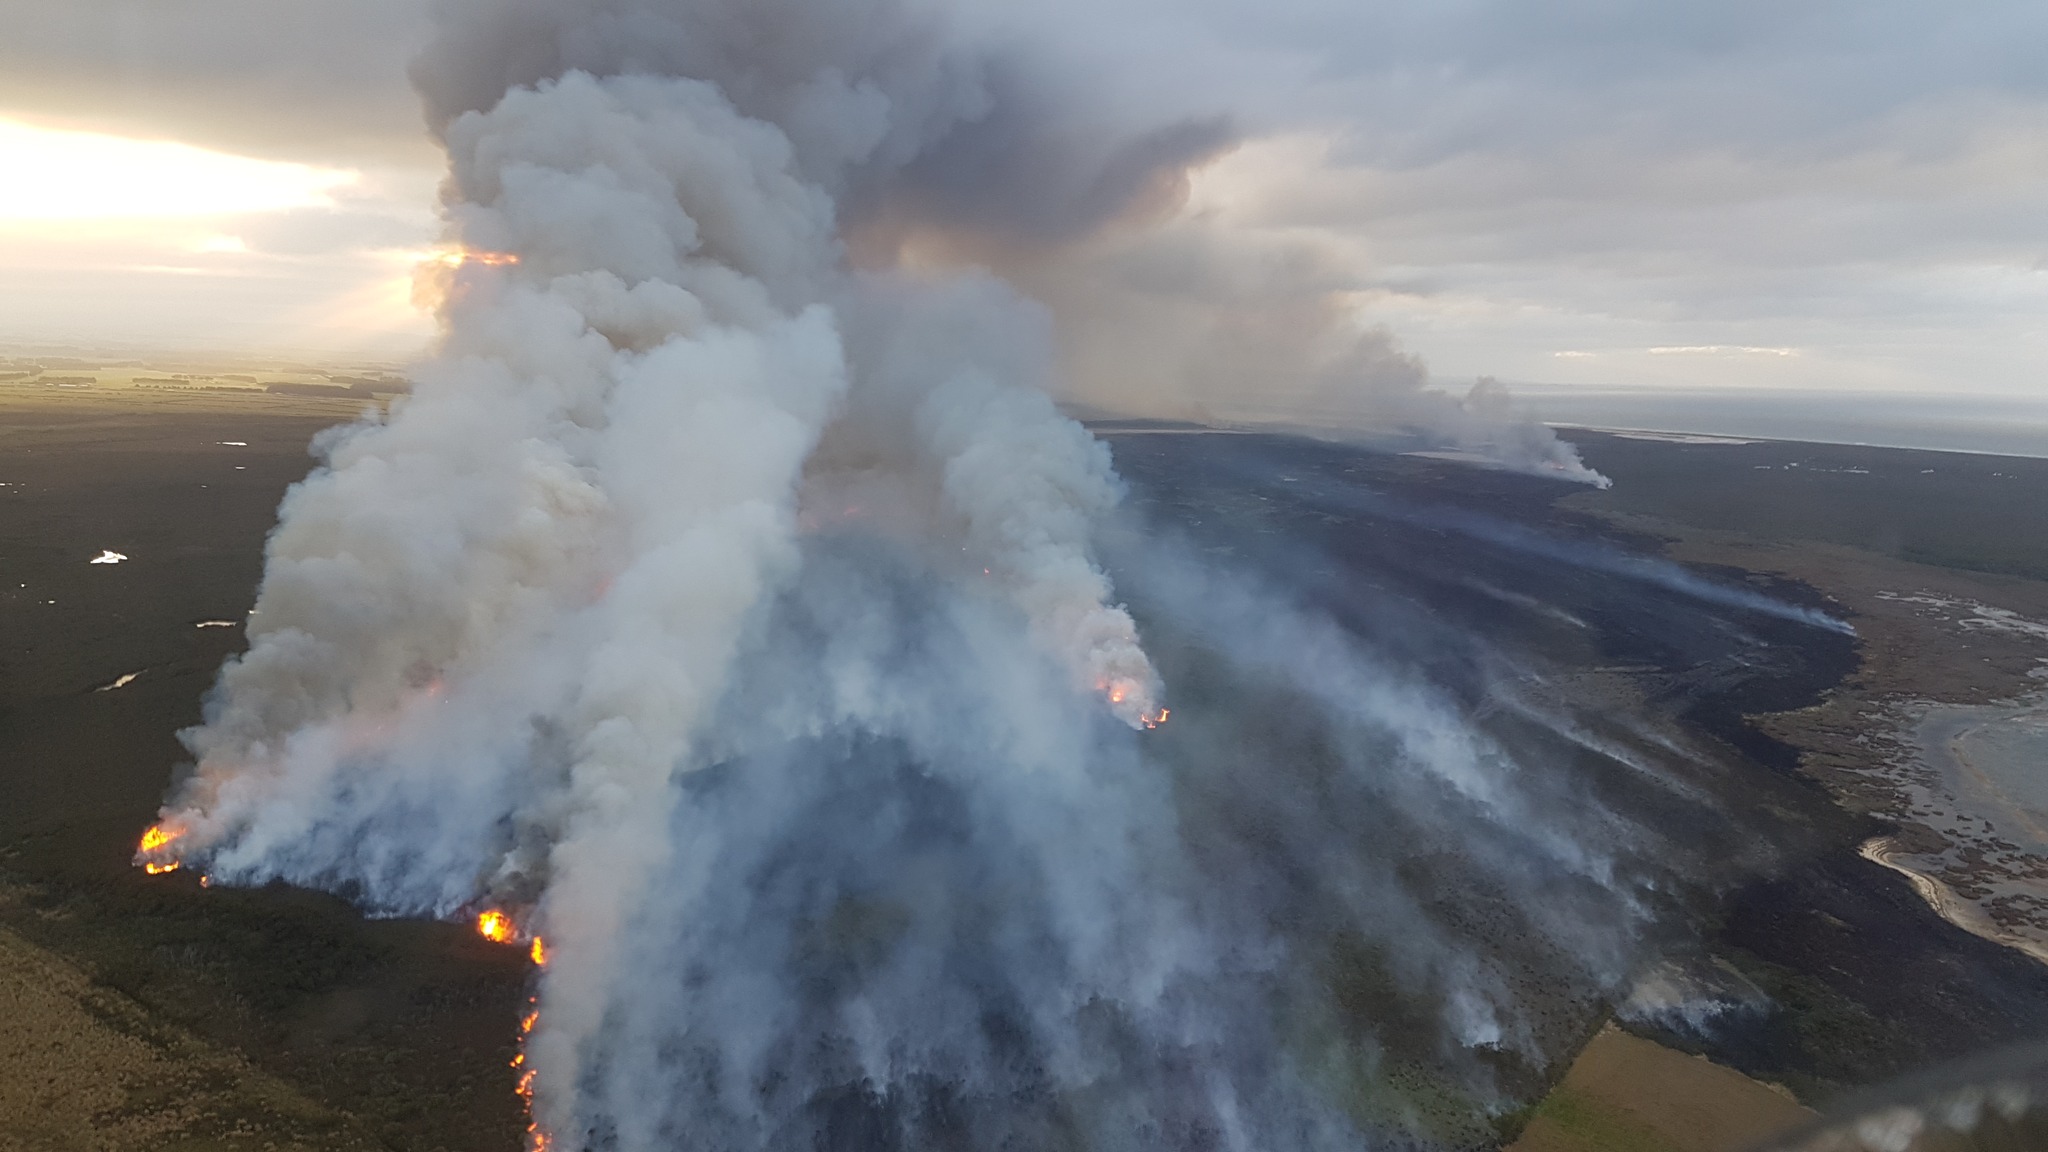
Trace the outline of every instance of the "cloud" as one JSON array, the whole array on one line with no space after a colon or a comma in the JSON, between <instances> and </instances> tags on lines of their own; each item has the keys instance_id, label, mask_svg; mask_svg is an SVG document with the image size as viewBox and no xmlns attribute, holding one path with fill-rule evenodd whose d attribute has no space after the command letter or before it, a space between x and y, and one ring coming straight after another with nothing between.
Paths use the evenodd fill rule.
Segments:
<instances>
[{"instance_id":1,"label":"cloud","mask_svg":"<svg viewBox=\"0 0 2048 1152\"><path fill-rule=\"evenodd\" d=\"M234 156L164 141L144 141L92 133L56 131L0 120L0 152L15 175L0 188L0 219L65 220L116 217L187 217L284 210L333 203L336 193L356 181L352 172Z\"/></svg>"},{"instance_id":2,"label":"cloud","mask_svg":"<svg viewBox=\"0 0 2048 1152\"><path fill-rule=\"evenodd\" d=\"M371 252L417 250L433 239L437 229L430 222L420 219L421 213L403 214L386 205L344 206L302 209L251 216L233 222L228 231L252 251L291 257L313 257Z\"/></svg>"},{"instance_id":3,"label":"cloud","mask_svg":"<svg viewBox=\"0 0 2048 1152\"><path fill-rule=\"evenodd\" d=\"M1265 180L1227 225L1313 247L1356 288L1353 304L1450 378L1585 379L1555 349L1722 344L1813 349L1775 384L1942 388L1965 374L1979 387L2031 388L2040 367L2028 335L2048 296L2039 266L2048 247L2048 74L2035 47L2048 38L2048 11L2016 0L1938 6L1817 0L1682 7L1615 0L1371 4L1047 0L1026 11L989 0L930 5L986 50L976 64L938 82L973 86L989 107L885 201L845 200L878 222L908 211L929 225L962 203L1008 201L1012 240L1068 239L1128 210L1156 218L1173 203L1175 165L1220 161ZM422 1L198 0L173 6L94 0L62 5L0 0L0 111L48 122L156 134L265 157L344 165L431 165L403 72L427 38ZM632 23L720 11L702 3L661 12L615 7L613 44L556 42L539 55L500 54L508 70L434 88L441 115L565 63L602 63ZM1713 369L1665 358L1596 376L1605 383L1714 383ZM876 75L904 73L919 48L898 46ZM876 145L885 153L943 125L920 125ZM701 18L694 52L717 55L716 30ZM881 83L846 99L918 99ZM657 28L630 51L674 53ZM517 2L500 10L504 21L546 22ZM774 64L792 67L809 48L790 40ZM833 35L858 45L866 31L844 26ZM853 137L805 148L868 147Z\"/></svg>"},{"instance_id":4,"label":"cloud","mask_svg":"<svg viewBox=\"0 0 2048 1152\"><path fill-rule=\"evenodd\" d=\"M204 0L162 5L135 0L79 0L56 5L29 0L0 0L0 22L9 32L0 42L0 110L57 124L144 137L167 137L215 149L334 166L431 161L431 153L420 140L417 102L405 81L404 66L426 36L425 0L353 0L343 5L310 0Z\"/></svg>"}]
</instances>

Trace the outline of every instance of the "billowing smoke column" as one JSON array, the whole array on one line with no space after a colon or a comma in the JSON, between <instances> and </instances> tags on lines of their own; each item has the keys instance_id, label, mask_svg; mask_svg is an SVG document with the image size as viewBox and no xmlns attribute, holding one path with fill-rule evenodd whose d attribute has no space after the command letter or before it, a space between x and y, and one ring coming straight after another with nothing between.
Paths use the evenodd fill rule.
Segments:
<instances>
[{"instance_id":1,"label":"billowing smoke column","mask_svg":"<svg viewBox=\"0 0 2048 1152\"><path fill-rule=\"evenodd\" d=\"M1161 577L1162 601L1211 622L1232 669L1288 688L1324 742L1298 762L1335 775L1311 787L1226 740L1173 746L1159 680L1089 543L1120 491L1105 449L1047 400L1054 348L1045 314L993 278L851 267L841 237L854 214L933 215L1001 228L1085 231L1217 144L1216 130L1177 124L1071 150L1005 105L1019 81L889 0L454 4L419 76L452 166L445 199L454 253L438 273L446 337L406 404L328 436L323 467L286 497L244 655L227 666L146 859L197 863L219 884L282 880L345 892L379 912L459 918L496 908L547 946L527 1051L536 1140L564 1149L815 1147L1351 1148L1365 1131L1472 1143L1428 1102L1454 1097L1474 1117L1514 1096L1499 1067L1542 1067L1562 1041L1524 1002L1531 970L1573 1003L1590 1004L1623 975L1650 881L1628 831L1576 798L1543 796L1505 751L1323 625L1236 589ZM1348 809L1457 851L1471 891L1544 896L1506 936L1441 923L1344 843L1332 814ZM976 124L1000 124L1017 150L1048 160L1037 187L977 184ZM1375 1020L1379 1002L1421 1024L1396 1044Z\"/></svg>"}]
</instances>

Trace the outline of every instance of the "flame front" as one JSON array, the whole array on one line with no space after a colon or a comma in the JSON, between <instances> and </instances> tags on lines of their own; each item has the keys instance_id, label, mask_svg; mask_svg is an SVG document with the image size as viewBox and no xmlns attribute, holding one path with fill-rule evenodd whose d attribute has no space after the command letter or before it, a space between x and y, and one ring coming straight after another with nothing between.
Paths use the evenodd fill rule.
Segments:
<instances>
[{"instance_id":1,"label":"flame front","mask_svg":"<svg viewBox=\"0 0 2048 1152\"><path fill-rule=\"evenodd\" d=\"M552 1143L549 1136L532 1117L532 1107L534 1092L535 1070L528 1066L524 1046L538 1022L539 1013L536 998L529 1001L530 1009L520 1020L520 1051L510 1064L521 1072L514 1091L522 1098L529 1119L527 1131L529 1152L548 1152ZM540 952L538 939L536 939L536 953Z\"/></svg>"},{"instance_id":2,"label":"flame front","mask_svg":"<svg viewBox=\"0 0 2048 1152\"><path fill-rule=\"evenodd\" d=\"M519 1050L510 1062L510 1067L520 1072L514 1089L522 1100L529 1119L527 1131L527 1152L548 1152L552 1143L549 1136L531 1116L536 1072L529 1064L525 1046L539 1020L538 1000L529 998L529 1008L519 1021ZM514 943L522 935L512 916L500 909L490 909L478 914L475 928L482 937L495 943ZM536 967L546 967L547 950L542 938L537 935L531 938L529 954Z\"/></svg>"}]
</instances>

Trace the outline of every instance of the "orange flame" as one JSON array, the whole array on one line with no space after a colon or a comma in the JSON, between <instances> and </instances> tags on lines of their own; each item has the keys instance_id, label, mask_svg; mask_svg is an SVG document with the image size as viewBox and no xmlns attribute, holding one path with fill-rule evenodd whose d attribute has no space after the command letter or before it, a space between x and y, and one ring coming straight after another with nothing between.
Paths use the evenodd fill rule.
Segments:
<instances>
[{"instance_id":1,"label":"orange flame","mask_svg":"<svg viewBox=\"0 0 2048 1152\"><path fill-rule=\"evenodd\" d=\"M184 829L153 825L140 838L137 857L154 855L158 858L141 861L145 873L154 876L176 871L183 865L179 860L163 858L167 848L184 834Z\"/></svg>"},{"instance_id":2,"label":"orange flame","mask_svg":"<svg viewBox=\"0 0 2048 1152\"><path fill-rule=\"evenodd\" d=\"M160 825L154 825L145 831L140 842L139 850L143 852L151 852L166 846L183 835L182 830L169 830Z\"/></svg>"},{"instance_id":3,"label":"orange flame","mask_svg":"<svg viewBox=\"0 0 2048 1152\"><path fill-rule=\"evenodd\" d=\"M513 1068L522 1069L514 1089L522 1099L529 1118L527 1133L528 1152L548 1152L552 1145L551 1138L531 1116L536 1072L532 1067L526 1067L526 1055L522 1048L538 1022L538 1007L533 1007L521 1018L520 1025L522 1051L510 1062ZM537 954L541 953L538 937L535 942ZM530 999L529 1004L537 1003Z\"/></svg>"},{"instance_id":4,"label":"orange flame","mask_svg":"<svg viewBox=\"0 0 2048 1152\"><path fill-rule=\"evenodd\" d=\"M1128 680L1103 678L1096 683L1097 690L1103 693L1111 708L1120 708L1132 699L1133 693L1139 691L1139 685ZM1147 729L1155 729L1164 724L1170 716L1170 710L1162 706L1155 712L1139 712L1136 716L1136 723Z\"/></svg>"},{"instance_id":5,"label":"orange flame","mask_svg":"<svg viewBox=\"0 0 2048 1152\"><path fill-rule=\"evenodd\" d=\"M472 266L497 267L516 266L521 262L517 253L476 250L458 249L440 253L432 258L434 262L452 269L457 269Z\"/></svg>"},{"instance_id":6,"label":"orange flame","mask_svg":"<svg viewBox=\"0 0 2048 1152\"><path fill-rule=\"evenodd\" d=\"M512 920L503 911L492 909L484 912L478 916L476 926L478 933L486 939L496 943L509 943L515 938L516 933Z\"/></svg>"},{"instance_id":7,"label":"orange flame","mask_svg":"<svg viewBox=\"0 0 2048 1152\"><path fill-rule=\"evenodd\" d=\"M435 311L461 300L474 288L475 277L466 274L478 268L507 268L520 264L520 257L516 253L451 248L432 254L415 267L413 281L413 301L415 305Z\"/></svg>"},{"instance_id":8,"label":"orange flame","mask_svg":"<svg viewBox=\"0 0 2048 1152\"><path fill-rule=\"evenodd\" d=\"M547 952L542 937L536 936L531 943L530 954L533 963L538 967L545 967L547 963Z\"/></svg>"}]
</instances>

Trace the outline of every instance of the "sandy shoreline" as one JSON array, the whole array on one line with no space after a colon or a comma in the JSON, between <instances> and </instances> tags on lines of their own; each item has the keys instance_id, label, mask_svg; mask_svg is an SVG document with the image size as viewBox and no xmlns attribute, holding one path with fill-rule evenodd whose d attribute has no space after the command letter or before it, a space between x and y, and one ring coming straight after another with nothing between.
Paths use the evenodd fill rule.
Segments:
<instances>
[{"instance_id":1,"label":"sandy shoreline","mask_svg":"<svg viewBox=\"0 0 2048 1152\"><path fill-rule=\"evenodd\" d=\"M2019 701L1969 706L1916 700L1902 706L1893 740L1899 751L1886 773L1899 795L1904 834L1870 839L1861 847L1863 857L1906 876L1916 891L1940 916L1959 927L2048 963L2048 695Z\"/></svg>"},{"instance_id":2,"label":"sandy shoreline","mask_svg":"<svg viewBox=\"0 0 2048 1152\"><path fill-rule=\"evenodd\" d=\"M2019 951L2048 965L2048 945L2003 929L1981 905L1960 895L1936 875L1920 870L1905 862L1914 858L1911 854L1900 852L1893 837L1875 837L1861 844L1858 854L1863 858L1897 873L1906 879L1916 893L1944 920L1977 936Z\"/></svg>"}]
</instances>

